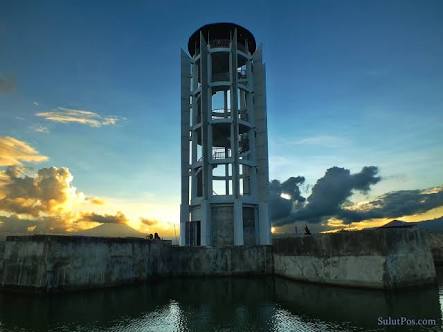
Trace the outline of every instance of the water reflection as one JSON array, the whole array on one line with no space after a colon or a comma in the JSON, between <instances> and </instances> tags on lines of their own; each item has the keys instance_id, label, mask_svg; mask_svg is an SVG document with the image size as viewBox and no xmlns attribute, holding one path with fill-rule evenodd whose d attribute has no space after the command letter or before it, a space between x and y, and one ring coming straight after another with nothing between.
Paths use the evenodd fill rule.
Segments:
<instances>
[{"instance_id":1,"label":"water reflection","mask_svg":"<svg viewBox=\"0 0 443 332\"><path fill-rule=\"evenodd\" d=\"M410 319L434 319L438 325L441 325L441 313L437 286L418 289L407 289L391 292L371 290L322 286L318 285L297 283L287 280L280 280L275 282L276 302L289 312L296 313L306 323L316 321L326 322L330 328L344 328L348 329L359 328L378 328L378 318L388 318L406 317Z\"/></svg>"},{"instance_id":2,"label":"water reflection","mask_svg":"<svg viewBox=\"0 0 443 332\"><path fill-rule=\"evenodd\" d=\"M268 278L220 278L168 279L145 285L67 294L35 295L4 293L0 294L0 331L292 331L341 331L345 330L356 331L378 328L377 321L378 317L433 318L441 325L441 314L438 288L414 289L393 293L322 286L298 283L284 279L267 277Z\"/></svg>"}]
</instances>

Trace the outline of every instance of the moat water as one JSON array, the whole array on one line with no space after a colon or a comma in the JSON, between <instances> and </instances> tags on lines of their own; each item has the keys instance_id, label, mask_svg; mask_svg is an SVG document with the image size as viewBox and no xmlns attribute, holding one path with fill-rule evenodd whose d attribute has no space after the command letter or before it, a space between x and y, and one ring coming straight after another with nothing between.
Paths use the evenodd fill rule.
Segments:
<instances>
[{"instance_id":1,"label":"moat water","mask_svg":"<svg viewBox=\"0 0 443 332\"><path fill-rule=\"evenodd\" d=\"M84 332L113 331L123 332L136 331L383 331L442 331L443 278L441 272L439 286L390 292L322 286L295 282L278 277L248 278L208 278L166 279L149 284L100 290L48 295L8 293L0 293L0 332L18 331L22 332L37 331L80 331ZM409 321L402 324L425 323L426 327L402 325L387 328L379 323L394 325L398 318L400 325L402 316Z\"/></svg>"}]
</instances>

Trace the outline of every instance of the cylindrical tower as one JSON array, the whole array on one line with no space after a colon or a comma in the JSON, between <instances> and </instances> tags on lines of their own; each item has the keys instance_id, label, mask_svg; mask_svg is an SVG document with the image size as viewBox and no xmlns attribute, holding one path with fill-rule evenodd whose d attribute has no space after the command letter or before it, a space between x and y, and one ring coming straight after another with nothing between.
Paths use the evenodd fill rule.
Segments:
<instances>
[{"instance_id":1,"label":"cylindrical tower","mask_svg":"<svg viewBox=\"0 0 443 332\"><path fill-rule=\"evenodd\" d=\"M181 56L181 193L180 245L195 245L219 247L235 245L256 245L271 244L270 223L268 213L268 153L265 86L265 66L262 61L261 47L257 49L254 37L247 29L233 23L216 23L203 26L191 35L188 44L189 55L182 49Z\"/></svg>"}]
</instances>

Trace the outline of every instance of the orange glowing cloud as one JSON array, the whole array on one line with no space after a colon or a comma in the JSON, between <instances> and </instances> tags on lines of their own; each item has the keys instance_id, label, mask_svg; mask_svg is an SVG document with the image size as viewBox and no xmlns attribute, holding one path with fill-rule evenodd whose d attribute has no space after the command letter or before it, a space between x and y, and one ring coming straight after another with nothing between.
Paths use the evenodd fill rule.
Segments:
<instances>
[{"instance_id":1,"label":"orange glowing cloud","mask_svg":"<svg viewBox=\"0 0 443 332\"><path fill-rule=\"evenodd\" d=\"M75 123L85 125L96 128L104 126L113 126L123 119L123 118L116 116L106 116L104 117L94 112L89 111L85 110L74 109L62 107L58 107L57 109L52 111L46 112L42 112L36 113L36 116L41 117L49 121L67 124L68 123Z\"/></svg>"},{"instance_id":2,"label":"orange glowing cloud","mask_svg":"<svg viewBox=\"0 0 443 332\"><path fill-rule=\"evenodd\" d=\"M9 166L22 165L23 162L28 162L37 163L45 161L49 158L43 155L42 155L34 148L25 142L9 136L0 136L0 166Z\"/></svg>"}]
</instances>

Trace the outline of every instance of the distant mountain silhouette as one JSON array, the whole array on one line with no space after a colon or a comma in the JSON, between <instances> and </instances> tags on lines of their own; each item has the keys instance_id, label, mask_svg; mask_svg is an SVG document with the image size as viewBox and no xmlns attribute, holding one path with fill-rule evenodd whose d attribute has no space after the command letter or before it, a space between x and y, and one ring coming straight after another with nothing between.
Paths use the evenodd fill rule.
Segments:
<instances>
[{"instance_id":1,"label":"distant mountain silhouette","mask_svg":"<svg viewBox=\"0 0 443 332\"><path fill-rule=\"evenodd\" d=\"M426 230L430 232L443 232L443 217L439 217L441 218L436 218L434 219L417 222L407 222L400 220L393 220L382 226L379 228L387 228L410 227L415 226L421 229Z\"/></svg>"},{"instance_id":2,"label":"distant mountain silhouette","mask_svg":"<svg viewBox=\"0 0 443 332\"><path fill-rule=\"evenodd\" d=\"M416 225L416 223L414 222L407 222L399 220L393 220L387 223L379 227L382 228L390 228L407 227L411 227Z\"/></svg>"},{"instance_id":3,"label":"distant mountain silhouette","mask_svg":"<svg viewBox=\"0 0 443 332\"><path fill-rule=\"evenodd\" d=\"M125 224L105 223L93 228L77 232L75 235L93 236L98 237L145 237L145 234L139 232L133 228Z\"/></svg>"}]
</instances>

